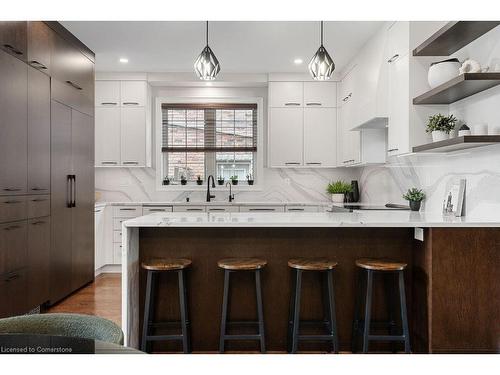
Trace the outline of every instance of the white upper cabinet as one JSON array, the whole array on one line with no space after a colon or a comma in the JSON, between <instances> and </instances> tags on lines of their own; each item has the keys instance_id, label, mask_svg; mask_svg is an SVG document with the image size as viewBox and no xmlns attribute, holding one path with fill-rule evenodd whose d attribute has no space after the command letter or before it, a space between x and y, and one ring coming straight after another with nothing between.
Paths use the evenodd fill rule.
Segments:
<instances>
[{"instance_id":1,"label":"white upper cabinet","mask_svg":"<svg viewBox=\"0 0 500 375\"><path fill-rule=\"evenodd\" d=\"M268 149L270 167L295 167L303 165L303 108L269 108L269 124L270 122Z\"/></svg>"},{"instance_id":2,"label":"white upper cabinet","mask_svg":"<svg viewBox=\"0 0 500 375\"><path fill-rule=\"evenodd\" d=\"M335 167L337 160L336 156L337 154L336 144L337 132L337 112L336 108L304 108L304 165L311 167Z\"/></svg>"},{"instance_id":3,"label":"white upper cabinet","mask_svg":"<svg viewBox=\"0 0 500 375\"><path fill-rule=\"evenodd\" d=\"M120 106L120 81L95 81L95 106Z\"/></svg>"},{"instance_id":4,"label":"white upper cabinet","mask_svg":"<svg viewBox=\"0 0 500 375\"><path fill-rule=\"evenodd\" d=\"M127 107L132 106L138 106L142 107L146 106L147 98L147 83L144 81L121 81L120 84L121 102L121 106Z\"/></svg>"},{"instance_id":5,"label":"white upper cabinet","mask_svg":"<svg viewBox=\"0 0 500 375\"><path fill-rule=\"evenodd\" d=\"M95 107L95 166L116 166L120 164L120 108Z\"/></svg>"},{"instance_id":6,"label":"white upper cabinet","mask_svg":"<svg viewBox=\"0 0 500 375\"><path fill-rule=\"evenodd\" d=\"M304 106L309 107L336 107L337 97L336 93L337 87L336 82L304 82Z\"/></svg>"},{"instance_id":7,"label":"white upper cabinet","mask_svg":"<svg viewBox=\"0 0 500 375\"><path fill-rule=\"evenodd\" d=\"M388 30L388 45L386 55L386 60L388 61L400 57L404 56L409 53L410 46L409 45L410 21L398 21L393 23Z\"/></svg>"},{"instance_id":8,"label":"white upper cabinet","mask_svg":"<svg viewBox=\"0 0 500 375\"><path fill-rule=\"evenodd\" d=\"M145 108L141 107L136 108L122 108L121 113L121 164L124 166L145 166L145 142L146 130L145 126L146 122L146 117Z\"/></svg>"},{"instance_id":9,"label":"white upper cabinet","mask_svg":"<svg viewBox=\"0 0 500 375\"><path fill-rule=\"evenodd\" d=\"M269 107L303 107L303 95L304 87L303 82L269 82Z\"/></svg>"}]
</instances>

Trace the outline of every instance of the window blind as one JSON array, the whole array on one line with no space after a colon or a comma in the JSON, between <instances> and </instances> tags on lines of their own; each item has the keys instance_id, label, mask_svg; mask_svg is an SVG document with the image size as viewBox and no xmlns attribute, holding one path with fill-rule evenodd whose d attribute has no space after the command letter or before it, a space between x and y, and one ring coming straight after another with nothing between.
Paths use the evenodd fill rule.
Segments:
<instances>
[{"instance_id":1,"label":"window blind","mask_svg":"<svg viewBox=\"0 0 500 375\"><path fill-rule=\"evenodd\" d=\"M224 104L213 103L205 104L175 104L162 104L162 152L255 152L257 148L257 104L228 103Z\"/></svg>"}]
</instances>

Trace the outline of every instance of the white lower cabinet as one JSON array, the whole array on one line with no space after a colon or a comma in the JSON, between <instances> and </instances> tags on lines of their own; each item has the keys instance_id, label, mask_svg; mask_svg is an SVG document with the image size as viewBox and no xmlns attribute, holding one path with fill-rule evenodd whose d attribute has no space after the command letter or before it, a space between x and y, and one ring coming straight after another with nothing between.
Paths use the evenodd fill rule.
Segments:
<instances>
[{"instance_id":1,"label":"white lower cabinet","mask_svg":"<svg viewBox=\"0 0 500 375\"><path fill-rule=\"evenodd\" d=\"M285 207L285 211L288 212L319 212L319 208L318 206L308 205L288 205Z\"/></svg>"},{"instance_id":2,"label":"white lower cabinet","mask_svg":"<svg viewBox=\"0 0 500 375\"><path fill-rule=\"evenodd\" d=\"M337 163L337 150L336 146L337 128L337 113L336 108L305 108L304 111L304 165L312 167L335 167Z\"/></svg>"},{"instance_id":3,"label":"white lower cabinet","mask_svg":"<svg viewBox=\"0 0 500 375\"><path fill-rule=\"evenodd\" d=\"M152 213L163 212L171 212L173 211L173 207L171 206L143 206L142 213L143 215L147 215Z\"/></svg>"},{"instance_id":4,"label":"white lower cabinet","mask_svg":"<svg viewBox=\"0 0 500 375\"><path fill-rule=\"evenodd\" d=\"M181 205L177 206L173 206L173 212L206 212L206 207L203 205Z\"/></svg>"},{"instance_id":5,"label":"white lower cabinet","mask_svg":"<svg viewBox=\"0 0 500 375\"><path fill-rule=\"evenodd\" d=\"M261 213L270 212L284 212L284 206L279 205L269 206L252 206L250 205L246 206L241 205L243 206L240 206L240 212L263 212Z\"/></svg>"},{"instance_id":6,"label":"white lower cabinet","mask_svg":"<svg viewBox=\"0 0 500 375\"><path fill-rule=\"evenodd\" d=\"M269 155L269 167L291 167L303 165L303 108L269 108L269 145L268 149Z\"/></svg>"},{"instance_id":7,"label":"white lower cabinet","mask_svg":"<svg viewBox=\"0 0 500 375\"><path fill-rule=\"evenodd\" d=\"M227 206L222 205L218 206L207 206L206 209L207 212L217 213L218 212L239 212L239 207L237 206Z\"/></svg>"},{"instance_id":8,"label":"white lower cabinet","mask_svg":"<svg viewBox=\"0 0 500 375\"><path fill-rule=\"evenodd\" d=\"M117 206L113 207L112 214L111 223L112 233L110 243L111 241L112 257L112 264L118 265L121 264L122 256L121 258L122 235L122 225L123 221L143 215L143 210L142 205L135 205L133 206Z\"/></svg>"}]
</instances>

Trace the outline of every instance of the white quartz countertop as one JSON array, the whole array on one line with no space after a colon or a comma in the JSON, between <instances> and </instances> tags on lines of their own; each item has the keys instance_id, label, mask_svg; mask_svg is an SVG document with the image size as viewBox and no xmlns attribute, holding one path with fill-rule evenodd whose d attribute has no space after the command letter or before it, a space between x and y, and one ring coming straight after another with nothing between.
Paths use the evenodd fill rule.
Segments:
<instances>
[{"instance_id":1,"label":"white quartz countertop","mask_svg":"<svg viewBox=\"0 0 500 375\"><path fill-rule=\"evenodd\" d=\"M124 227L128 228L137 227L500 227L500 215L479 218L471 217L450 217L439 214L422 212L400 211L355 211L350 213L324 212L312 213L296 212L274 213L191 213L165 213L161 212L135 218L123 222Z\"/></svg>"},{"instance_id":2,"label":"white quartz countertop","mask_svg":"<svg viewBox=\"0 0 500 375\"><path fill-rule=\"evenodd\" d=\"M178 206L201 205L232 206L274 206L278 205L285 206L331 206L332 202L327 201L321 202L306 202L264 201L251 202L245 201L244 202L238 201L228 202L227 200L221 201L212 201L211 202L201 201L196 201L184 202L186 201L156 202L147 201L141 202L96 202L95 206L103 206L107 205L114 206L132 206L136 205L149 206Z\"/></svg>"}]
</instances>

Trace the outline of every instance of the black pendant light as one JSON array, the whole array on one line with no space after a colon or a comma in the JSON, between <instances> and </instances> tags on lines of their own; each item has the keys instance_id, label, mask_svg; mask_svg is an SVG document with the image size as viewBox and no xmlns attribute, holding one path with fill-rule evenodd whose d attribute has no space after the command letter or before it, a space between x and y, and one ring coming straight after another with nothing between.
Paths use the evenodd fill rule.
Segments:
<instances>
[{"instance_id":1,"label":"black pendant light","mask_svg":"<svg viewBox=\"0 0 500 375\"><path fill-rule=\"evenodd\" d=\"M308 67L311 75L313 79L318 80L326 80L330 79L332 75L335 68L335 65L332 59L323 45L323 21L321 21L321 43L319 48L311 60Z\"/></svg>"},{"instance_id":2,"label":"black pendant light","mask_svg":"<svg viewBox=\"0 0 500 375\"><path fill-rule=\"evenodd\" d=\"M196 60L194 64L194 68L196 73L201 80L214 80L220 70L220 65L215 55L211 49L208 44L208 20L206 23L206 45Z\"/></svg>"}]
</instances>

